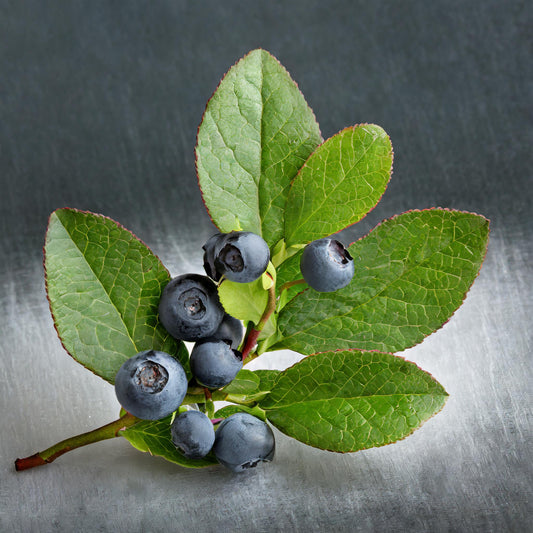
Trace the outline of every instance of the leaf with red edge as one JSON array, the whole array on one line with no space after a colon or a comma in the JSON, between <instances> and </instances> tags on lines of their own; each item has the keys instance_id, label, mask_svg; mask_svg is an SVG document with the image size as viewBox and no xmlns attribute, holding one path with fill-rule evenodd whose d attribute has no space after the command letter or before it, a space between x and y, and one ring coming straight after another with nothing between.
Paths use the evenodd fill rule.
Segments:
<instances>
[{"instance_id":1,"label":"leaf with red edge","mask_svg":"<svg viewBox=\"0 0 533 533\"><path fill-rule=\"evenodd\" d=\"M439 209L430 209L423 211L411 211L384 221L366 236L348 248L355 262L355 274L351 283L343 289L332 293L321 293L308 289L294 297L279 313L278 323L281 340L270 349L288 348L304 354L336 349L359 349L395 352L414 346L445 323L462 303L481 267L488 246L489 221L483 217L472 213Z\"/></svg>"},{"instance_id":2,"label":"leaf with red edge","mask_svg":"<svg viewBox=\"0 0 533 533\"><path fill-rule=\"evenodd\" d=\"M198 133L196 151L198 179L205 204L213 221L222 232L241 229L261 235L271 247L283 238L285 205L291 181L305 161L322 140L317 122L299 89L283 66L265 50L258 49L250 52L228 71L207 105Z\"/></svg>"},{"instance_id":3,"label":"leaf with red edge","mask_svg":"<svg viewBox=\"0 0 533 533\"><path fill-rule=\"evenodd\" d=\"M63 345L69 354L84 366L111 383L123 362L139 352L150 349L161 350L175 356L188 368L188 355L183 343L172 338L158 321L158 305L162 290L170 279L169 273L149 248L130 232L111 219L97 214L70 209L58 209L50 216L44 249L44 261L47 293L56 329Z\"/></svg>"},{"instance_id":4,"label":"leaf with red edge","mask_svg":"<svg viewBox=\"0 0 533 533\"><path fill-rule=\"evenodd\" d=\"M442 408L448 396L443 387L429 374L402 358L388 353L356 351L323 352L306 358L280 374L270 394L259 402L259 407L266 411L266 418L279 429L288 435L314 447L339 452L351 452L377 446L389 444L406 437Z\"/></svg>"},{"instance_id":5,"label":"leaf with red edge","mask_svg":"<svg viewBox=\"0 0 533 533\"><path fill-rule=\"evenodd\" d=\"M285 240L287 246L310 242L335 233L361 220L380 200L389 182L392 170L393 153L390 139L381 127L371 124L363 124L357 126L346 128L323 143L308 159L292 183L287 201L285 217Z\"/></svg>"}]
</instances>

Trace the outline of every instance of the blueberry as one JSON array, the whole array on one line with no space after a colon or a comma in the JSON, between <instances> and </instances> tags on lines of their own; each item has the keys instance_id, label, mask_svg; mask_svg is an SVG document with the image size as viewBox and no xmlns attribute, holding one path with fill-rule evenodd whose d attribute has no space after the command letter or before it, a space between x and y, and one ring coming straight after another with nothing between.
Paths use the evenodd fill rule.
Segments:
<instances>
[{"instance_id":1,"label":"blueberry","mask_svg":"<svg viewBox=\"0 0 533 533\"><path fill-rule=\"evenodd\" d=\"M225 235L221 233L217 233L209 238L203 246L204 254L204 268L208 276L217 282L220 278L220 275L217 274L215 264L215 249L219 239Z\"/></svg>"},{"instance_id":2,"label":"blueberry","mask_svg":"<svg viewBox=\"0 0 533 533\"><path fill-rule=\"evenodd\" d=\"M186 394L188 385L185 371L179 362L167 353L159 351L149 350L140 353L124 362L116 375L115 382L115 390L118 401L126 411L139 418L149 420L158 420L174 412L181 404Z\"/></svg>"},{"instance_id":3,"label":"blueberry","mask_svg":"<svg viewBox=\"0 0 533 533\"><path fill-rule=\"evenodd\" d=\"M231 348L227 343L220 339L208 338L200 341L195 344L191 353L190 362L191 371L199 384L211 389L215 389L220 388L230 383L235 377L243 365L241 353Z\"/></svg>"},{"instance_id":4,"label":"blueberry","mask_svg":"<svg viewBox=\"0 0 533 533\"><path fill-rule=\"evenodd\" d=\"M305 247L301 257L300 266L301 272L304 279L308 285L317 291L322 292L332 292L342 288L348 285L353 277L354 273L354 263L350 254L339 241L329 238L324 238L312 242Z\"/></svg>"},{"instance_id":5,"label":"blueberry","mask_svg":"<svg viewBox=\"0 0 533 533\"><path fill-rule=\"evenodd\" d=\"M217 234L210 238L204 246L204 267L208 275L217 281L224 275L226 279L236 282L245 283L255 281L266 271L270 257L270 252L267 244L260 236L253 233L244 231L224 234Z\"/></svg>"},{"instance_id":6,"label":"blueberry","mask_svg":"<svg viewBox=\"0 0 533 533\"><path fill-rule=\"evenodd\" d=\"M222 340L232 347L232 349L237 349L242 341L244 332L242 323L237 319L226 313L218 329L211 337Z\"/></svg>"},{"instance_id":7,"label":"blueberry","mask_svg":"<svg viewBox=\"0 0 533 533\"><path fill-rule=\"evenodd\" d=\"M234 472L240 472L256 466L261 461L267 462L273 460L275 449L275 441L273 432L267 424L259 419L247 413L236 413L223 421L216 431L213 451L218 461Z\"/></svg>"},{"instance_id":8,"label":"blueberry","mask_svg":"<svg viewBox=\"0 0 533 533\"><path fill-rule=\"evenodd\" d=\"M211 420L202 412L194 410L190 410L184 412L177 416L172 424L171 429L172 440L174 444L185 457L192 459L200 459L206 456L210 451L213 445L215 438L215 432Z\"/></svg>"},{"instance_id":9,"label":"blueberry","mask_svg":"<svg viewBox=\"0 0 533 533\"><path fill-rule=\"evenodd\" d=\"M218 328L224 316L224 310L219 300L216 286L208 277L195 274L187 274L177 277L170 281L164 288L159 305L159 313L161 322L168 332L175 338L187 341L194 341L212 335Z\"/></svg>"}]
</instances>

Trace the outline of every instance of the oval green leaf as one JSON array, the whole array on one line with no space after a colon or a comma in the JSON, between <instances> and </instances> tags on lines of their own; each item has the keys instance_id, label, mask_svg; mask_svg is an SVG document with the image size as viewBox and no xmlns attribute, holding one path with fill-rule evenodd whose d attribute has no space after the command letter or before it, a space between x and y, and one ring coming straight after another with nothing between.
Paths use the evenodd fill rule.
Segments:
<instances>
[{"instance_id":1,"label":"oval green leaf","mask_svg":"<svg viewBox=\"0 0 533 533\"><path fill-rule=\"evenodd\" d=\"M370 124L363 124L345 129L323 143L307 160L292 183L287 201L285 217L285 240L287 245L309 242L335 233L359 221L378 203L386 188L391 176L393 155L392 147L389 137L381 127Z\"/></svg>"},{"instance_id":2,"label":"oval green leaf","mask_svg":"<svg viewBox=\"0 0 533 533\"><path fill-rule=\"evenodd\" d=\"M225 311L233 317L246 322L250 321L257 325L263 313L268 300L268 292L263 287L261 278L249 283L239 283L228 280L222 281L218 288L219 298Z\"/></svg>"},{"instance_id":3,"label":"oval green leaf","mask_svg":"<svg viewBox=\"0 0 533 533\"><path fill-rule=\"evenodd\" d=\"M253 407L249 407L242 405L238 405L233 404L222 407L214 413L214 419L227 418L237 413L247 413L266 421L265 412L258 407L257 405Z\"/></svg>"},{"instance_id":4,"label":"oval green leaf","mask_svg":"<svg viewBox=\"0 0 533 533\"><path fill-rule=\"evenodd\" d=\"M284 433L311 446L337 452L350 452L389 444L406 437L444 406L447 394L441 385L420 368L398 356L378 352L345 351L322 353L308 357L281 373L271 393L259 403L260 407L266 411L267 419Z\"/></svg>"},{"instance_id":5,"label":"oval green leaf","mask_svg":"<svg viewBox=\"0 0 533 533\"><path fill-rule=\"evenodd\" d=\"M188 368L188 354L182 342L174 340L158 321L158 304L162 290L170 279L169 273L150 249L130 232L111 219L97 214L70 209L58 209L50 217L44 250L44 261L47 293L56 329L64 347L73 358L108 382L113 383L116 373L124 361L141 351L151 349L161 350L178 357L184 366Z\"/></svg>"},{"instance_id":6,"label":"oval green leaf","mask_svg":"<svg viewBox=\"0 0 533 533\"><path fill-rule=\"evenodd\" d=\"M253 371L245 369L241 369L231 383L222 389L222 392L232 395L244 395L252 394L258 391L260 387L260 377Z\"/></svg>"},{"instance_id":7,"label":"oval green leaf","mask_svg":"<svg viewBox=\"0 0 533 533\"><path fill-rule=\"evenodd\" d=\"M226 401L238 401L247 403L257 401L262 398L271 391L277 378L280 374L280 370L257 370L253 371L246 369L242 369L231 383L220 391L227 395Z\"/></svg>"},{"instance_id":8,"label":"oval green leaf","mask_svg":"<svg viewBox=\"0 0 533 533\"><path fill-rule=\"evenodd\" d=\"M205 204L213 221L223 233L238 229L254 232L263 237L271 247L282 238L284 213L290 182L308 157L321 142L321 135L313 113L296 85L282 65L266 51L258 49L251 52L230 69L208 103L198 133L196 151L198 178Z\"/></svg>"},{"instance_id":9,"label":"oval green leaf","mask_svg":"<svg viewBox=\"0 0 533 533\"><path fill-rule=\"evenodd\" d=\"M304 354L337 349L358 349L396 352L413 346L446 323L463 301L482 264L488 243L489 223L484 217L466 212L432 209L404 213L383 222L365 237L348 248L355 262L355 275L349 286L334 293L318 293L310 288L293 298L280 312L278 319L279 333L283 339L270 349L288 348Z\"/></svg>"}]
</instances>

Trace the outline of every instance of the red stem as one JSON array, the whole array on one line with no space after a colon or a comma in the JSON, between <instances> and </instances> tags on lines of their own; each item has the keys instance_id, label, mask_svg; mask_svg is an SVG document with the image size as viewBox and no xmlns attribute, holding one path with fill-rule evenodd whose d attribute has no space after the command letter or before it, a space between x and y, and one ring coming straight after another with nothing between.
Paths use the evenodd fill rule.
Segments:
<instances>
[{"instance_id":1,"label":"red stem","mask_svg":"<svg viewBox=\"0 0 533 533\"><path fill-rule=\"evenodd\" d=\"M257 325L250 330L245 341L242 352L242 358L243 364L248 356L256 346L259 335L267 323L270 317L275 310L276 304L275 284L273 282L271 286L268 290L268 299L262 316ZM268 276L272 278L267 272Z\"/></svg>"},{"instance_id":2,"label":"red stem","mask_svg":"<svg viewBox=\"0 0 533 533\"><path fill-rule=\"evenodd\" d=\"M253 327L249 332L244 345L242 352L242 358L243 364L248 356L256 346L258 337L260 333L260 331Z\"/></svg>"}]
</instances>

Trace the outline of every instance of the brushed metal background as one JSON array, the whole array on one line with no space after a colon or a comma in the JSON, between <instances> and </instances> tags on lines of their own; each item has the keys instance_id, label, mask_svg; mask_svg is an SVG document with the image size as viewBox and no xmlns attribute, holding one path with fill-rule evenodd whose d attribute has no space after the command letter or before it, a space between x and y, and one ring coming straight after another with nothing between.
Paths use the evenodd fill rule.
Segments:
<instances>
[{"instance_id":1,"label":"brushed metal background","mask_svg":"<svg viewBox=\"0 0 533 533\"><path fill-rule=\"evenodd\" d=\"M528 531L532 521L531 387L532 248L531 167L531 10L523 1L343 1L162 2L0 1L0 181L1 185L0 270L0 530L12 532L91 531L259 531L444 531ZM199 471L183 469L134 450L120 438L68 453L52 465L15 474L13 460L114 419L119 408L112 387L74 362L60 346L50 317L44 291L41 252L48 214L57 207L70 206L104 213L131 229L158 254L174 275L201 270L201 245L214 229L203 207L194 171L194 138L206 101L229 66L258 45L270 50L287 67L315 112L325 138L354 123L375 122L388 130L395 149L394 176L382 201L365 220L342 233L346 243L362 235L382 219L408 209L440 206L479 212L491 219L491 240L485 265L462 307L445 327L402 355L433 374L451 394L445 409L403 442L346 456L310 448L277 433L277 458L269 465L239 477L216 467ZM259 358L255 366L283 368L297 359L295 353L279 352Z\"/></svg>"}]
</instances>

